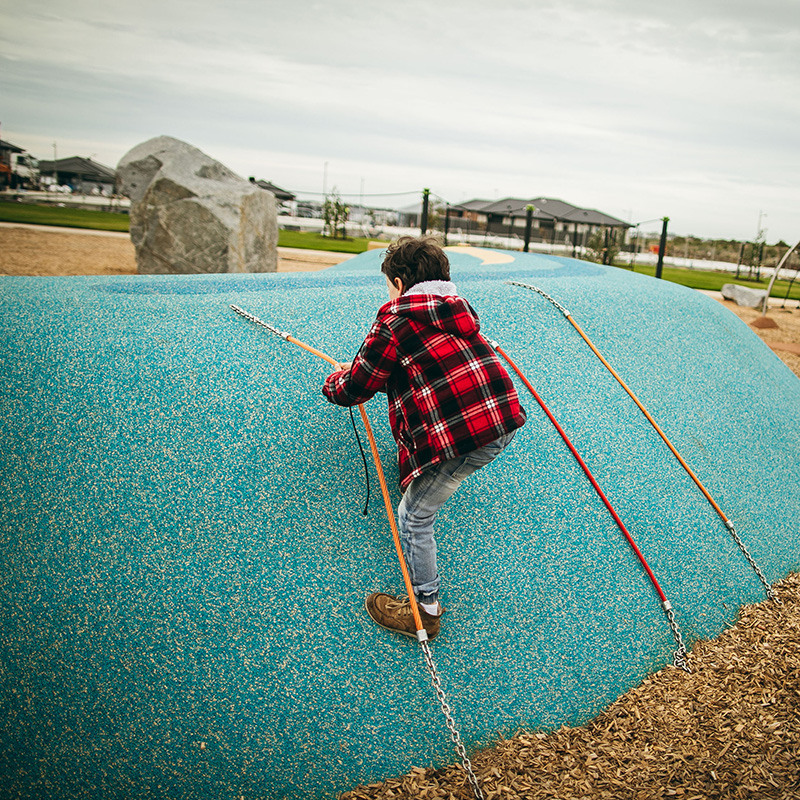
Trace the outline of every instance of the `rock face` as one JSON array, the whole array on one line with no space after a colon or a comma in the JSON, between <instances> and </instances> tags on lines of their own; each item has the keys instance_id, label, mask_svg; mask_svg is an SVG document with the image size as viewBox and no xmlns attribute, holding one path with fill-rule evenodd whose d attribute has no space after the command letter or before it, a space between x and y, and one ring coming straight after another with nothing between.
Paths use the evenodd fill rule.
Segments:
<instances>
[{"instance_id":1,"label":"rock face","mask_svg":"<svg viewBox=\"0 0 800 800\"><path fill-rule=\"evenodd\" d=\"M733 284L725 284L720 291L725 299L732 300L740 306L762 309L766 300L766 291L753 289L749 287Z\"/></svg>"},{"instance_id":2,"label":"rock face","mask_svg":"<svg viewBox=\"0 0 800 800\"><path fill-rule=\"evenodd\" d=\"M139 273L217 273L274 272L277 268L277 213L274 195L245 180L195 147L171 137L161 136L137 145L122 158L117 169L123 192L131 198L131 239L135 247Z\"/></svg>"}]
</instances>

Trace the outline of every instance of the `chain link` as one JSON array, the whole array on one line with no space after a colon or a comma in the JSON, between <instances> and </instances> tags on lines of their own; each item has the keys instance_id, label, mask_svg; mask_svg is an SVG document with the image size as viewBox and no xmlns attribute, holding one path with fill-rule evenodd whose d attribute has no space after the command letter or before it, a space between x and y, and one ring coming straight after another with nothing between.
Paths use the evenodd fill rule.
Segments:
<instances>
[{"instance_id":1,"label":"chain link","mask_svg":"<svg viewBox=\"0 0 800 800\"><path fill-rule=\"evenodd\" d=\"M732 523L726 519L725 524L738 546L759 578L766 592L768 598L778 604L782 603L751 555L748 549L737 533Z\"/></svg>"},{"instance_id":2,"label":"chain link","mask_svg":"<svg viewBox=\"0 0 800 800\"><path fill-rule=\"evenodd\" d=\"M517 286L531 290L537 293L554 305L559 310L560 310L565 317L570 317L571 315L569 311L561 304L541 289L533 285L515 281L507 281L506 284Z\"/></svg>"},{"instance_id":3,"label":"chain link","mask_svg":"<svg viewBox=\"0 0 800 800\"><path fill-rule=\"evenodd\" d=\"M676 622L673 610L669 602L665 601L662 605L675 641L677 645L677 649L673 656L673 664L688 673L691 673L691 669L688 663L688 655L679 629Z\"/></svg>"},{"instance_id":4,"label":"chain link","mask_svg":"<svg viewBox=\"0 0 800 800\"><path fill-rule=\"evenodd\" d=\"M443 712L450 735L462 763L462 767L473 790L476 800L485 800L485 799L458 731L439 678L427 640L420 642L422 648L426 665Z\"/></svg>"},{"instance_id":5,"label":"chain link","mask_svg":"<svg viewBox=\"0 0 800 800\"><path fill-rule=\"evenodd\" d=\"M721 516L726 527L729 531L750 565L761 581L769 599L779 604L782 603L772 588L736 531L732 523L724 517L715 504L711 501ZM557 301L541 289L533 285L515 281L506 281L507 284L526 288L537 293L556 307L568 318L572 315ZM711 499L706 491L689 470L690 474L709 500Z\"/></svg>"},{"instance_id":6,"label":"chain link","mask_svg":"<svg viewBox=\"0 0 800 800\"><path fill-rule=\"evenodd\" d=\"M278 329L254 315L246 311L235 305L231 305L230 308L244 318L266 329L284 339L287 340L290 334Z\"/></svg>"}]
</instances>

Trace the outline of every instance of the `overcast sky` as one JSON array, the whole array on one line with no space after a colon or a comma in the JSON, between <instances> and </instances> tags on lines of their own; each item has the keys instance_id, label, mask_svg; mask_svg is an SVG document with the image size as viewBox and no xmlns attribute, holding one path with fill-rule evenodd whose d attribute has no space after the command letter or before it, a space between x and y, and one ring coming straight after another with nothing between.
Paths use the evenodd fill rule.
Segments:
<instances>
[{"instance_id":1,"label":"overcast sky","mask_svg":"<svg viewBox=\"0 0 800 800\"><path fill-rule=\"evenodd\" d=\"M769 241L800 239L800 2L796 0L671 0L657 3L646 0L458 0L395 1L201 0L0 0L0 136L44 159L75 155L90 156L113 167L136 144L163 133L188 141L244 176L262 177L300 194L334 187L346 195L431 191L454 203L477 198L550 196L636 222L669 215L672 232L709 237L753 239L760 220ZM404 206L416 198L392 198Z\"/></svg>"}]
</instances>

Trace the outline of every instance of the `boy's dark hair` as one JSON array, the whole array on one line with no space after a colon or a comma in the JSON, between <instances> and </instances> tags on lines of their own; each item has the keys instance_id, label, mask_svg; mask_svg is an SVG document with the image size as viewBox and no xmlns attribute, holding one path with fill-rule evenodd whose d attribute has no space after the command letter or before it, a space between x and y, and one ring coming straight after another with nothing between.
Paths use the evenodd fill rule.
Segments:
<instances>
[{"instance_id":1,"label":"boy's dark hair","mask_svg":"<svg viewBox=\"0 0 800 800\"><path fill-rule=\"evenodd\" d=\"M400 278L406 290L418 283L434 280L450 281L450 266L447 256L434 237L430 236L415 237L411 236L403 236L388 246L382 265L381 270L393 284L396 278Z\"/></svg>"}]
</instances>

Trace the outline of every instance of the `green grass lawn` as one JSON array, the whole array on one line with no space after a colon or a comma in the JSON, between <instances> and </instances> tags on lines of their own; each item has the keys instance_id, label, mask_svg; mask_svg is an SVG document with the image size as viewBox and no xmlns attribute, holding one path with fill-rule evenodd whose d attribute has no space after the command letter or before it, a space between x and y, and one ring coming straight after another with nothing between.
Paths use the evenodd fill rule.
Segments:
<instances>
[{"instance_id":1,"label":"green grass lawn","mask_svg":"<svg viewBox=\"0 0 800 800\"><path fill-rule=\"evenodd\" d=\"M0 202L0 221L115 231L129 231L129 218L127 214L93 210L76 209L11 202ZM310 249L357 254L366 251L370 240L363 238L356 238L344 240L324 237L315 232L286 231L282 229L279 233L278 245L282 247ZM725 283L737 282L733 274L664 266L662 273L664 279L695 289L719 291ZM786 295L787 281L776 281L772 296L782 298ZM739 283L755 288L766 289L769 280L747 281L740 279ZM654 276L655 265L636 265L634 272ZM800 279L792 285L789 295L789 299L800 300ZM628 269L627 265L619 267Z\"/></svg>"},{"instance_id":2,"label":"green grass lawn","mask_svg":"<svg viewBox=\"0 0 800 800\"><path fill-rule=\"evenodd\" d=\"M662 270L662 278L691 288L710 291L720 291L724 284L735 283L756 289L768 289L769 279L758 281L752 280L736 279L735 274L664 266ZM772 297L783 298L786 294L787 286L789 282L784 280L777 280L773 286ZM655 276L655 265L636 265L634 271L640 274ZM792 285L789 295L789 299L800 300L800 281L796 280ZM622 269L630 269L625 264Z\"/></svg>"},{"instance_id":3,"label":"green grass lawn","mask_svg":"<svg viewBox=\"0 0 800 800\"><path fill-rule=\"evenodd\" d=\"M315 232L307 232L279 230L278 246L284 247L330 251L337 252L358 254L366 251L370 240L365 238L333 239L322 236Z\"/></svg>"},{"instance_id":4,"label":"green grass lawn","mask_svg":"<svg viewBox=\"0 0 800 800\"><path fill-rule=\"evenodd\" d=\"M8 202L0 202L0 221L5 222L45 225L125 232L129 230L129 218L127 214L96 210L74 209L65 207L36 205L24 203Z\"/></svg>"}]
</instances>

